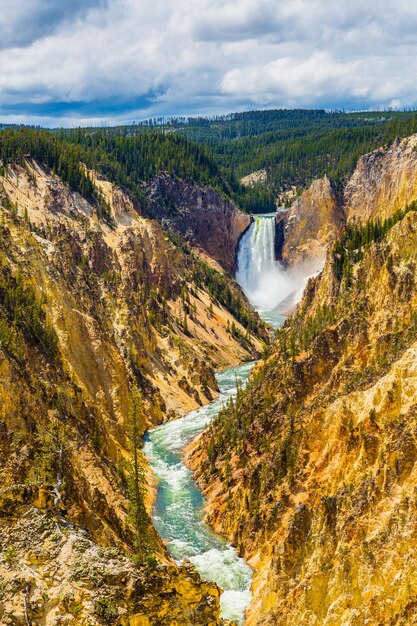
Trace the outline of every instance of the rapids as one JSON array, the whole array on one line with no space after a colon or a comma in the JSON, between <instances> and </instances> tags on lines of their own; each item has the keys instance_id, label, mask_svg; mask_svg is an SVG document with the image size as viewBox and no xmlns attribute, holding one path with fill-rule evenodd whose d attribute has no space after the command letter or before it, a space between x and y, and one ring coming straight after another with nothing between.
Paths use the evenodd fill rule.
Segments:
<instances>
[{"instance_id":1,"label":"rapids","mask_svg":"<svg viewBox=\"0 0 417 626\"><path fill-rule=\"evenodd\" d=\"M155 428L148 432L145 439L144 452L157 479L157 494L153 514L153 522L160 536L168 541L167 546L173 557L179 562L186 558L193 563L203 579L217 583L224 591L221 597L222 617L232 620L239 624L243 623L244 613L251 600L250 587L253 573L243 559L238 556L235 549L222 537L213 532L203 519L204 500L189 470L184 465L181 455L184 446L205 429L211 420L215 417L225 401L236 394L237 382L245 384L254 363L247 363L216 374L221 394L217 400L182 417Z\"/></svg>"}]
</instances>

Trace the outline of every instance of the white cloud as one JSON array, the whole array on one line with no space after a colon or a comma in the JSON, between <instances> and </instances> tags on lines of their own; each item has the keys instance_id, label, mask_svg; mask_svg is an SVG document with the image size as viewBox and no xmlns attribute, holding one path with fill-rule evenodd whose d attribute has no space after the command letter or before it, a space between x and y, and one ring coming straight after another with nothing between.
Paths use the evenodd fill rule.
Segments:
<instances>
[{"instance_id":1,"label":"white cloud","mask_svg":"<svg viewBox=\"0 0 417 626\"><path fill-rule=\"evenodd\" d=\"M254 65L248 68L236 68L226 73L222 83L222 88L225 93L233 94L237 93L244 94L252 98L254 94L264 102L271 103L278 92L288 102L300 102L304 99L309 100L313 92L315 100L326 96L333 100L343 90L346 80L358 73L359 61L352 61L340 62L333 58L326 52L313 52L311 56L307 59L287 57L282 57L261 67Z\"/></svg>"},{"instance_id":2,"label":"white cloud","mask_svg":"<svg viewBox=\"0 0 417 626\"><path fill-rule=\"evenodd\" d=\"M141 117L151 114L226 111L257 106L388 106L395 102L405 105L417 105L415 57L417 52L417 6L403 0L348 0L331 3L325 0L164 0L67 0L0 0L0 117L50 122L57 115L84 121Z\"/></svg>"}]
</instances>

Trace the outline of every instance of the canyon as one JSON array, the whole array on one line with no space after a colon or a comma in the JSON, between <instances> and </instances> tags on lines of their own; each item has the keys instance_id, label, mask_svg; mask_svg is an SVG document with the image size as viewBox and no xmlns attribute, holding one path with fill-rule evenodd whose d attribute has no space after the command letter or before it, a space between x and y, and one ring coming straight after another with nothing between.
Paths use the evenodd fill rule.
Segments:
<instances>
[{"instance_id":1,"label":"canyon","mask_svg":"<svg viewBox=\"0 0 417 626\"><path fill-rule=\"evenodd\" d=\"M0 420L1 496L1 573L0 610L3 624L101 624L116 623L145 626L149 624L220 624L219 589L215 584L202 582L193 568L176 566L152 526L149 514L141 512L141 534L146 537L146 554L131 562L138 549L130 493L132 389L141 399L135 427L140 435L148 428L198 407L217 396L216 370L258 357L268 336L259 317L253 312L236 284L221 269L215 258L208 265L201 246L193 250L148 216L129 193L94 171L84 170L107 210L104 220L97 205L76 192L40 162L27 157L23 165L15 164L3 168L0 180L1 210ZM143 496L150 514L153 489ZM153 484L139 449L139 462Z\"/></svg>"},{"instance_id":2,"label":"canyon","mask_svg":"<svg viewBox=\"0 0 417 626\"><path fill-rule=\"evenodd\" d=\"M343 186L327 176L313 182L289 208L268 216L248 216L214 186L163 171L143 182L137 195L91 166L81 165L81 180L95 195L77 192L38 157L3 162L0 172L0 449L2 489L0 493L0 610L5 624L50 626L54 624L144 626L224 626L243 621L248 626L406 625L415 623L417 592L415 543L417 432L416 428L417 350L417 135L412 136L363 156ZM302 298L285 321L279 307ZM203 525L202 497L184 460L205 497L205 519L213 530ZM132 509L139 477L141 508ZM278 330L274 334L257 313Z\"/></svg>"}]
</instances>

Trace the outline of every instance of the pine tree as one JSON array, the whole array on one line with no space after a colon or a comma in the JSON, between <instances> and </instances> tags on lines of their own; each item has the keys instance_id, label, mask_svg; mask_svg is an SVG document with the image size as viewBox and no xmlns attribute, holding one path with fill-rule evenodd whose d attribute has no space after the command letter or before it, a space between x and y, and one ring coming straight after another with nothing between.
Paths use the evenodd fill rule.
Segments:
<instances>
[{"instance_id":1,"label":"pine tree","mask_svg":"<svg viewBox=\"0 0 417 626\"><path fill-rule=\"evenodd\" d=\"M131 395L129 415L129 434L132 457L129 479L129 492L131 508L130 511L130 519L135 529L135 534L134 545L139 559L143 560L150 554L149 525L150 521L146 511L144 500L146 479L145 474L144 464L141 460L141 454L140 450L142 443L143 407L143 401L139 389L135 387Z\"/></svg>"}]
</instances>

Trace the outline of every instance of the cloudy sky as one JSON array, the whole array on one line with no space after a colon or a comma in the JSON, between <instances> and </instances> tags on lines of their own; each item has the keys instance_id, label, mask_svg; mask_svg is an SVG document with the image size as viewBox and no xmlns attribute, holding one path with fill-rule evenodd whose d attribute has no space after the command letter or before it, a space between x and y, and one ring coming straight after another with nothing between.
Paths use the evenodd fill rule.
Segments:
<instances>
[{"instance_id":1,"label":"cloudy sky","mask_svg":"<svg viewBox=\"0 0 417 626\"><path fill-rule=\"evenodd\" d=\"M417 105L417 3L408 0L46 0L0 0L0 122L25 122L53 125L125 122L156 115L217 113L259 108L300 107L353 108L400 107Z\"/></svg>"}]
</instances>

